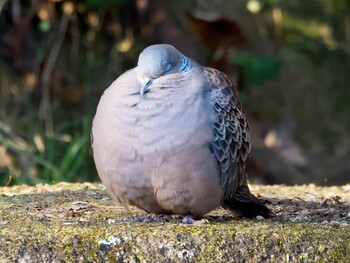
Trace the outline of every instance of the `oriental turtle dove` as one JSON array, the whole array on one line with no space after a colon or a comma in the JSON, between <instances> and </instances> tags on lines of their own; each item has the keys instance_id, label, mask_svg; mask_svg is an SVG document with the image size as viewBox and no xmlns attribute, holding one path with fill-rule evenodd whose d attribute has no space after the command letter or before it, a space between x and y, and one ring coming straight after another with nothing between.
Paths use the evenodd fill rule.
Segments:
<instances>
[{"instance_id":1,"label":"oriental turtle dove","mask_svg":"<svg viewBox=\"0 0 350 263\"><path fill-rule=\"evenodd\" d=\"M93 156L99 176L112 198L126 205L132 205L151 213L187 215L198 218L220 206L230 210L240 216L253 217L259 215L267 218L271 212L250 192L247 184L246 163L251 150L250 131L248 123L237 98L238 94L233 81L223 73L215 69L201 66L181 53L171 45L160 44L147 47L139 56L137 66L121 75L104 93L100 100L93 122L92 135Z\"/></svg>"}]
</instances>

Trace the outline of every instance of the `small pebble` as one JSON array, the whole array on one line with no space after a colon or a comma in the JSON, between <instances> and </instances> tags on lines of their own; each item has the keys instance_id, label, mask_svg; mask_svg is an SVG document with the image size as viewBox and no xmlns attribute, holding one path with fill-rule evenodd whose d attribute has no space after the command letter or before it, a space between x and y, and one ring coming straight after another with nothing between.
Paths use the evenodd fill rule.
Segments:
<instances>
[{"instance_id":1,"label":"small pebble","mask_svg":"<svg viewBox=\"0 0 350 263\"><path fill-rule=\"evenodd\" d=\"M116 224L116 220L114 219L108 219L107 222L109 225Z\"/></svg>"},{"instance_id":2,"label":"small pebble","mask_svg":"<svg viewBox=\"0 0 350 263\"><path fill-rule=\"evenodd\" d=\"M3 226L9 223L8 221L0 221L0 226Z\"/></svg>"}]
</instances>

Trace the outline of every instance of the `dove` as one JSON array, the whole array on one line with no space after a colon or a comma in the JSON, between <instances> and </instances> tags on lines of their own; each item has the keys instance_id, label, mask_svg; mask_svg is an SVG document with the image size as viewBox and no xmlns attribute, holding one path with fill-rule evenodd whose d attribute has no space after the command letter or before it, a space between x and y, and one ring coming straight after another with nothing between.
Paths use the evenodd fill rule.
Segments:
<instances>
[{"instance_id":1,"label":"dove","mask_svg":"<svg viewBox=\"0 0 350 263\"><path fill-rule=\"evenodd\" d=\"M242 217L270 216L271 211L255 197L248 188L246 166L251 150L250 129L238 98L238 92L233 80L223 73L213 68L203 67L193 60L185 56L173 46L166 44L156 44L146 48L140 53L136 67L127 71L114 81L101 97L93 120L91 133L93 156L98 174L108 193L114 200L126 206L135 206L149 213L188 216L192 218L200 218L211 211L221 206L236 215Z\"/></svg>"}]
</instances>

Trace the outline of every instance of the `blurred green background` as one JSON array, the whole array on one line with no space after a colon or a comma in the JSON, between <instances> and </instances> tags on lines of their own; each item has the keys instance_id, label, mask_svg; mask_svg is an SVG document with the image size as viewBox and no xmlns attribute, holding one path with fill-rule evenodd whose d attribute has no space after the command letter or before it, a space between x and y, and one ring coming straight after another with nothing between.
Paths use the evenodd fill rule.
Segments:
<instances>
[{"instance_id":1,"label":"blurred green background","mask_svg":"<svg viewBox=\"0 0 350 263\"><path fill-rule=\"evenodd\" d=\"M0 0L0 185L51 183L62 181L93 181L98 179L92 159L89 137L92 119L100 96L110 83L126 70L136 65L137 56L146 46L156 43L170 43L188 56L207 66L216 67L230 76L238 83L241 100L251 125L254 148L248 168L251 180L262 183L287 183L345 184L350 179L350 0L293 0L179 0L175 1L129 0L83 0L79 1L41 0Z\"/></svg>"}]
</instances>

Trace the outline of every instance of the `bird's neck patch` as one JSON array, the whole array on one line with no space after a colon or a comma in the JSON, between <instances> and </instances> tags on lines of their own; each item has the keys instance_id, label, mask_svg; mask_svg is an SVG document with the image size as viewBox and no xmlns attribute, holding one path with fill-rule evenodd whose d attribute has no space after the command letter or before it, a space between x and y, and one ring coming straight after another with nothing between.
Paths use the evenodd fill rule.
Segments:
<instances>
[{"instance_id":1,"label":"bird's neck patch","mask_svg":"<svg viewBox=\"0 0 350 263\"><path fill-rule=\"evenodd\" d=\"M184 56L182 56L182 63L180 68L180 72L186 72L191 69L191 65L188 58Z\"/></svg>"}]
</instances>

